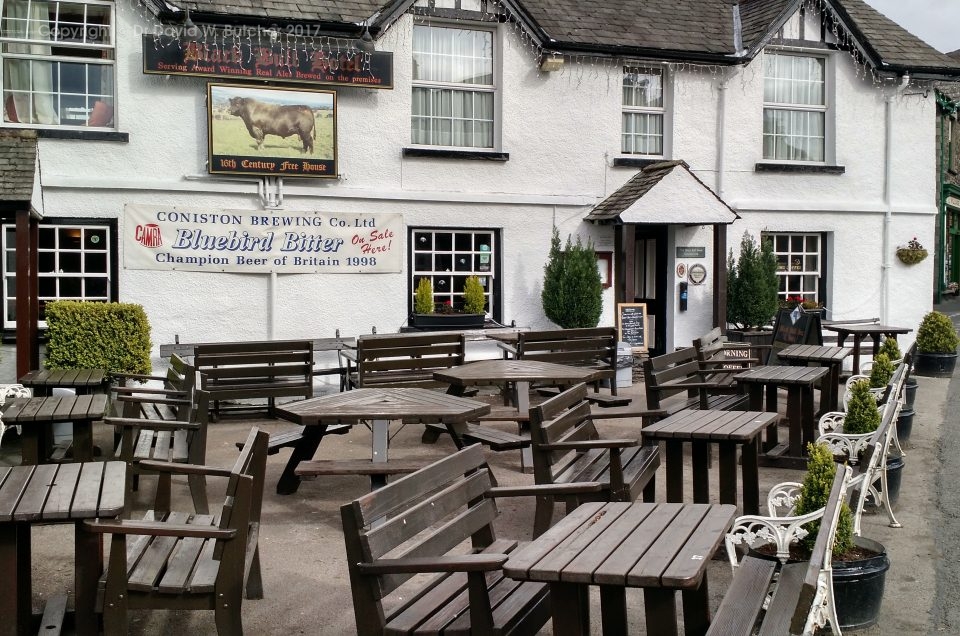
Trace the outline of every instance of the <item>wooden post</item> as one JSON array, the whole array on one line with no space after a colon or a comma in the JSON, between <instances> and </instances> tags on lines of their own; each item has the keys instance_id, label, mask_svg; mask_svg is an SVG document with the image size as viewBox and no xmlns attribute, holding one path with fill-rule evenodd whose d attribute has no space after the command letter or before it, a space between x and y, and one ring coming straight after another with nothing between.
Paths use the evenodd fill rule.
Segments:
<instances>
[{"instance_id":1,"label":"wooden post","mask_svg":"<svg viewBox=\"0 0 960 636\"><path fill-rule=\"evenodd\" d=\"M726 328L727 298L726 282L727 278L726 262L727 244L727 224L714 224L714 258L713 269L714 273L713 282L714 289L713 300L713 325L720 328L725 334Z\"/></svg>"},{"instance_id":2,"label":"wooden post","mask_svg":"<svg viewBox=\"0 0 960 636\"><path fill-rule=\"evenodd\" d=\"M30 371L39 367L39 345L37 337L37 326L39 311L37 270L38 266L37 248L38 244L38 222L31 212L28 202L24 207L16 211L16 347L16 377L18 378Z\"/></svg>"}]
</instances>

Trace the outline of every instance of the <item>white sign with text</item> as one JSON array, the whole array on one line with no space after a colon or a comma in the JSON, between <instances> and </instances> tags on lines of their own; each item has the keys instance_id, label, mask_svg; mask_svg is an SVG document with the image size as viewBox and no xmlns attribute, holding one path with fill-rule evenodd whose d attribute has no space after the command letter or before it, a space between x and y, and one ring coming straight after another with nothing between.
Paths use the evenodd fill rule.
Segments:
<instances>
[{"instance_id":1,"label":"white sign with text","mask_svg":"<svg viewBox=\"0 0 960 636\"><path fill-rule=\"evenodd\" d=\"M126 204L123 230L124 268L131 269L202 271L246 273L393 273L402 271L402 214L328 213L296 211L263 211L231 210Z\"/></svg>"}]
</instances>

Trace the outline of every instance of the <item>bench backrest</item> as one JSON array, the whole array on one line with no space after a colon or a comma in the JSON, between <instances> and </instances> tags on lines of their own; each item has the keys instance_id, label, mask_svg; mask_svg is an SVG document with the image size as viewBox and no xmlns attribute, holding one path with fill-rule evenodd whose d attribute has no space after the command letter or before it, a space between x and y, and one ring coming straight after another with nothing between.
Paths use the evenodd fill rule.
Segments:
<instances>
[{"instance_id":1,"label":"bench backrest","mask_svg":"<svg viewBox=\"0 0 960 636\"><path fill-rule=\"evenodd\" d=\"M423 333L376 335L362 335L357 338L356 362L357 366L356 386L363 388L393 386L407 386L427 388L446 386L433 380L433 372L461 365L466 361L466 336L461 332L442 332L438 333Z\"/></svg>"},{"instance_id":2,"label":"bench backrest","mask_svg":"<svg viewBox=\"0 0 960 636\"><path fill-rule=\"evenodd\" d=\"M689 382L702 382L702 376L700 372L700 365L694 348L689 347L644 360L643 364L645 388L648 409L659 409L663 407L662 401L673 394L684 392L690 397L700 396L701 408L706 408L707 390L702 388L689 388L676 383Z\"/></svg>"},{"instance_id":3,"label":"bench backrest","mask_svg":"<svg viewBox=\"0 0 960 636\"><path fill-rule=\"evenodd\" d=\"M700 337L693 340L693 346L702 370L708 371L720 368L746 368L752 366L763 359L761 347L747 343L731 343L723 336L719 327L717 327Z\"/></svg>"},{"instance_id":4,"label":"bench backrest","mask_svg":"<svg viewBox=\"0 0 960 636\"><path fill-rule=\"evenodd\" d=\"M389 553L393 556L429 558L445 555L468 539L476 550L495 542L493 523L498 514L494 501L483 496L491 487L491 477L483 456L482 447L477 443L342 506L341 515L358 633L382 633L383 610L381 600L411 578L414 574L369 574L361 571L361 564L369 564Z\"/></svg>"},{"instance_id":5,"label":"bench backrest","mask_svg":"<svg viewBox=\"0 0 960 636\"><path fill-rule=\"evenodd\" d=\"M167 420L192 421L195 403L194 390L196 383L196 368L177 354L171 354L170 363L165 376L163 392L137 392L135 387L119 395L117 399L122 404L121 415L127 417Z\"/></svg>"},{"instance_id":6,"label":"bench backrest","mask_svg":"<svg viewBox=\"0 0 960 636\"><path fill-rule=\"evenodd\" d=\"M591 328L524 331L519 332L516 357L521 359L578 366L587 366L615 371L617 350L617 332L615 327L597 327Z\"/></svg>"},{"instance_id":7,"label":"bench backrest","mask_svg":"<svg viewBox=\"0 0 960 636\"><path fill-rule=\"evenodd\" d=\"M832 555L838 524L845 499L845 493L851 478L851 468L838 464L830 495L820 522L820 526L790 625L790 634L814 634L813 623L820 613L815 611L813 606L820 586L828 586L828 594L820 596L824 602L833 603L832 582ZM835 612L831 611L829 615L835 618ZM764 627L768 626L765 619Z\"/></svg>"},{"instance_id":8,"label":"bench backrest","mask_svg":"<svg viewBox=\"0 0 960 636\"><path fill-rule=\"evenodd\" d=\"M555 477L571 466L580 455L575 451L549 451L541 449L541 445L559 442L572 442L593 440L599 437L593 421L590 417L591 407L587 397L587 386L581 383L536 406L530 410L530 421L535 483L540 484L555 483Z\"/></svg>"},{"instance_id":9,"label":"bench backrest","mask_svg":"<svg viewBox=\"0 0 960 636\"><path fill-rule=\"evenodd\" d=\"M270 341L205 343L194 346L194 364L198 372L206 376L201 382L202 389L214 388L221 392L234 388L241 392L245 383L281 382L286 381L307 385L308 389L312 388L313 360L313 343L309 340L279 340Z\"/></svg>"}]
</instances>

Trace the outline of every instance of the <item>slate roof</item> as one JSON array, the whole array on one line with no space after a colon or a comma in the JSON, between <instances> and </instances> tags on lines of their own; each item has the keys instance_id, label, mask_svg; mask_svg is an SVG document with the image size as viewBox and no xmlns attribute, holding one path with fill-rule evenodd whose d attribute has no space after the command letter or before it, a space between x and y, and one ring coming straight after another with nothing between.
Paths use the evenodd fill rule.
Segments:
<instances>
[{"instance_id":1,"label":"slate roof","mask_svg":"<svg viewBox=\"0 0 960 636\"><path fill-rule=\"evenodd\" d=\"M744 61L734 30L736 0L502 0L547 48L575 55L579 53L603 54L735 64ZM260 23L287 22L321 23L328 32L345 31L367 20L374 35L398 13L408 10L413 4L412 0L149 0L167 20L181 20L181 11L188 8L208 20L222 15L244 18ZM868 5L862 0L830 0L842 21L847 24L872 61L882 70L896 72L939 69L951 74L960 74L960 62L937 51ZM801 7L801 0L740 0L741 45L752 52L780 27L783 21Z\"/></svg>"},{"instance_id":2,"label":"slate roof","mask_svg":"<svg viewBox=\"0 0 960 636\"><path fill-rule=\"evenodd\" d=\"M17 202L30 201L32 197L35 171L37 136L34 130L25 130L0 129L0 173L3 177L0 181L0 201L7 202Z\"/></svg>"},{"instance_id":3,"label":"slate roof","mask_svg":"<svg viewBox=\"0 0 960 636\"><path fill-rule=\"evenodd\" d=\"M617 190L593 208L584 219L592 221L617 221L623 213L651 191L678 167L695 180L711 200L715 199L718 205L730 212L729 219L723 222L729 223L740 217L691 171L687 163L681 160L673 160L651 164L645 167ZM675 213L678 217L691 212L686 205L680 204L684 211ZM707 221L691 217L690 221L696 223ZM663 213L671 214L671 210L662 210ZM679 217L676 221L684 222ZM696 217L697 211L692 212Z\"/></svg>"}]
</instances>

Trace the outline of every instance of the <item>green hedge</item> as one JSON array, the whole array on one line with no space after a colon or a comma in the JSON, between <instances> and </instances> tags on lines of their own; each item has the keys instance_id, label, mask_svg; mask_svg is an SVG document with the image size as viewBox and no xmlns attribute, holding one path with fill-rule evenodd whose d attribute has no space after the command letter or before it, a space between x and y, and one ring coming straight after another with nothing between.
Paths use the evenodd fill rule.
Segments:
<instances>
[{"instance_id":1,"label":"green hedge","mask_svg":"<svg viewBox=\"0 0 960 636\"><path fill-rule=\"evenodd\" d=\"M68 301L57 301L46 304L45 315L48 326L45 367L51 369L102 368L110 372L121 372L146 374L151 372L151 360L150 324L141 305L126 303L107 303Z\"/></svg>"}]
</instances>

